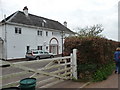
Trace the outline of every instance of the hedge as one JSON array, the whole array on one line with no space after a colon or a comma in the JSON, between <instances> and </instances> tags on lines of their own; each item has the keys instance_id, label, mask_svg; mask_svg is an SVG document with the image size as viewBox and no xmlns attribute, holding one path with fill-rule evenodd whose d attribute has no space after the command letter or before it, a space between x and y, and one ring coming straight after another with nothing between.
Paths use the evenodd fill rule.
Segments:
<instances>
[{"instance_id":1,"label":"hedge","mask_svg":"<svg viewBox=\"0 0 120 90\"><path fill-rule=\"evenodd\" d=\"M71 55L69 54L73 52L72 51L75 47L77 50L77 58L78 70L79 76L78 74L79 79L80 77L83 78L85 73L89 73L89 75L92 75L93 73L94 72L101 67L103 67L101 66L107 64L112 61L113 61L113 58L114 52L116 48L117 46L118 48L119 43L115 41L109 40L104 38L96 37L80 37L82 38L78 37L69 37L65 39L64 48L64 55Z\"/></svg>"}]
</instances>

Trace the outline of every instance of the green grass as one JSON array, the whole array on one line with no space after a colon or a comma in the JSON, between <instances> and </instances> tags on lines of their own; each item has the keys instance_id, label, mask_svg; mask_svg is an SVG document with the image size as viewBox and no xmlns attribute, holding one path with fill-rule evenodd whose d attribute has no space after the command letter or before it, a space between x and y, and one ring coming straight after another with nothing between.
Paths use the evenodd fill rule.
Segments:
<instances>
[{"instance_id":1,"label":"green grass","mask_svg":"<svg viewBox=\"0 0 120 90\"><path fill-rule=\"evenodd\" d=\"M96 82L100 81L105 80L109 77L107 76L110 76L115 68L115 64L112 62L108 63L107 65L105 65L99 69L93 74L92 78L93 80L92 81Z\"/></svg>"},{"instance_id":2,"label":"green grass","mask_svg":"<svg viewBox=\"0 0 120 90\"><path fill-rule=\"evenodd\" d=\"M105 80L109 77L107 76L110 76L115 68L115 63L114 65L113 61L109 62L109 63L104 65L100 65L100 69L99 67L98 69L96 64L79 64L77 68L78 73L79 75L78 76L78 80L73 79L73 81L82 82L86 82L91 81L89 82L93 81L91 82L96 82L100 81Z\"/></svg>"}]
</instances>

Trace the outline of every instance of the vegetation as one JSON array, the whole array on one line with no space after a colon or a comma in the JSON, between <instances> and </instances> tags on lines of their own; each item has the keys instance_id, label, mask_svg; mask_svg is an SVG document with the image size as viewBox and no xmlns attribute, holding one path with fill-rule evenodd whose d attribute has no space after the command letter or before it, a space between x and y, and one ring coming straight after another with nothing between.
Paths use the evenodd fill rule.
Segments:
<instances>
[{"instance_id":1,"label":"vegetation","mask_svg":"<svg viewBox=\"0 0 120 90\"><path fill-rule=\"evenodd\" d=\"M92 76L93 81L95 82L99 81L106 80L108 76L112 74L112 73L115 68L115 64L112 62L109 63L102 66L104 67L99 68L95 73L94 71L94 74Z\"/></svg>"},{"instance_id":2,"label":"vegetation","mask_svg":"<svg viewBox=\"0 0 120 90\"><path fill-rule=\"evenodd\" d=\"M90 80L95 81L100 81L105 79L110 75L113 70L114 65L112 61L113 61L113 58L114 52L119 43L114 41L99 37L79 37L75 36L77 37L69 37L65 39L64 47L65 47L64 51L64 55L71 55L69 54L73 52L72 51L75 47L77 50L77 63L78 67L77 68L79 81L86 81Z\"/></svg>"},{"instance_id":3,"label":"vegetation","mask_svg":"<svg viewBox=\"0 0 120 90\"><path fill-rule=\"evenodd\" d=\"M92 36L98 37L102 37L104 36L100 34L104 29L101 24L97 24L89 27L88 26L84 28L77 28L78 30L78 36L81 37L94 37Z\"/></svg>"}]
</instances>

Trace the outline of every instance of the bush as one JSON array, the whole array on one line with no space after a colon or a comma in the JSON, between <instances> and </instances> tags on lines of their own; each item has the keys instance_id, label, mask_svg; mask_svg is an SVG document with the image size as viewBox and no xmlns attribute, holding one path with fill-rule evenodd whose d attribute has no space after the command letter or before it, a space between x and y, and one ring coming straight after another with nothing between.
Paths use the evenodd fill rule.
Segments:
<instances>
[{"instance_id":1,"label":"bush","mask_svg":"<svg viewBox=\"0 0 120 90\"><path fill-rule=\"evenodd\" d=\"M78 74L78 78L80 79L84 79L89 80L91 79L93 74L94 74L95 71L96 73L96 77L94 75L94 78L97 82L97 78L96 80L95 78L101 77L101 80L106 79L109 74L110 74L109 70L111 70L112 66L108 68L107 66L102 67L104 66L102 65L107 65L109 63L113 61L113 57L115 49L120 45L120 43L110 40L104 39L106 38L94 37L69 37L65 39L64 48L65 48L64 51L64 55L70 55L70 54L75 47L77 50L77 62L78 68L77 66ZM101 72L101 70L105 71L107 72ZM100 69L101 68L103 69Z\"/></svg>"},{"instance_id":2,"label":"bush","mask_svg":"<svg viewBox=\"0 0 120 90\"><path fill-rule=\"evenodd\" d=\"M70 54L75 47L78 50L77 55L78 64L94 63L99 64L107 64L107 62L108 62L113 58L113 54L115 50L118 45L118 43L114 41L108 40L103 38L95 37L86 37L82 38L76 37L70 37L65 39L64 48L65 46L64 54L66 55L70 55Z\"/></svg>"},{"instance_id":3,"label":"bush","mask_svg":"<svg viewBox=\"0 0 120 90\"><path fill-rule=\"evenodd\" d=\"M108 76L111 75L115 67L115 64L111 63L107 64L109 65L105 65L96 71L92 76L93 81L97 82L95 81L101 81L107 79Z\"/></svg>"}]
</instances>

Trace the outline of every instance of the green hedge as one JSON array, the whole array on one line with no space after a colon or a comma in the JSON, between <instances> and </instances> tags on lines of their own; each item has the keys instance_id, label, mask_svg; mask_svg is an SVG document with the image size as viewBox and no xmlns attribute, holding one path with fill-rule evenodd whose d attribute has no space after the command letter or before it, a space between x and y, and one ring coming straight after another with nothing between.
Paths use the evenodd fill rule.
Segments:
<instances>
[{"instance_id":1,"label":"green hedge","mask_svg":"<svg viewBox=\"0 0 120 90\"><path fill-rule=\"evenodd\" d=\"M71 55L69 54L73 52L72 51L75 47L77 50L77 59L78 69L77 67L78 73L78 78L83 79L87 78L87 80L93 78L91 77L94 73L95 72L100 72L96 70L98 70L103 67L103 65L110 63L112 60L113 62L113 57L115 49L118 47L119 43L114 41L103 38L97 37L80 37L82 38L78 37L69 37L65 39L64 48L65 48L64 51L64 55Z\"/></svg>"},{"instance_id":2,"label":"green hedge","mask_svg":"<svg viewBox=\"0 0 120 90\"><path fill-rule=\"evenodd\" d=\"M93 81L97 82L95 81L101 81L107 79L108 76L112 74L114 69L115 69L115 65L112 61L111 63L107 64L100 68L95 72L94 73L92 76Z\"/></svg>"}]
</instances>

